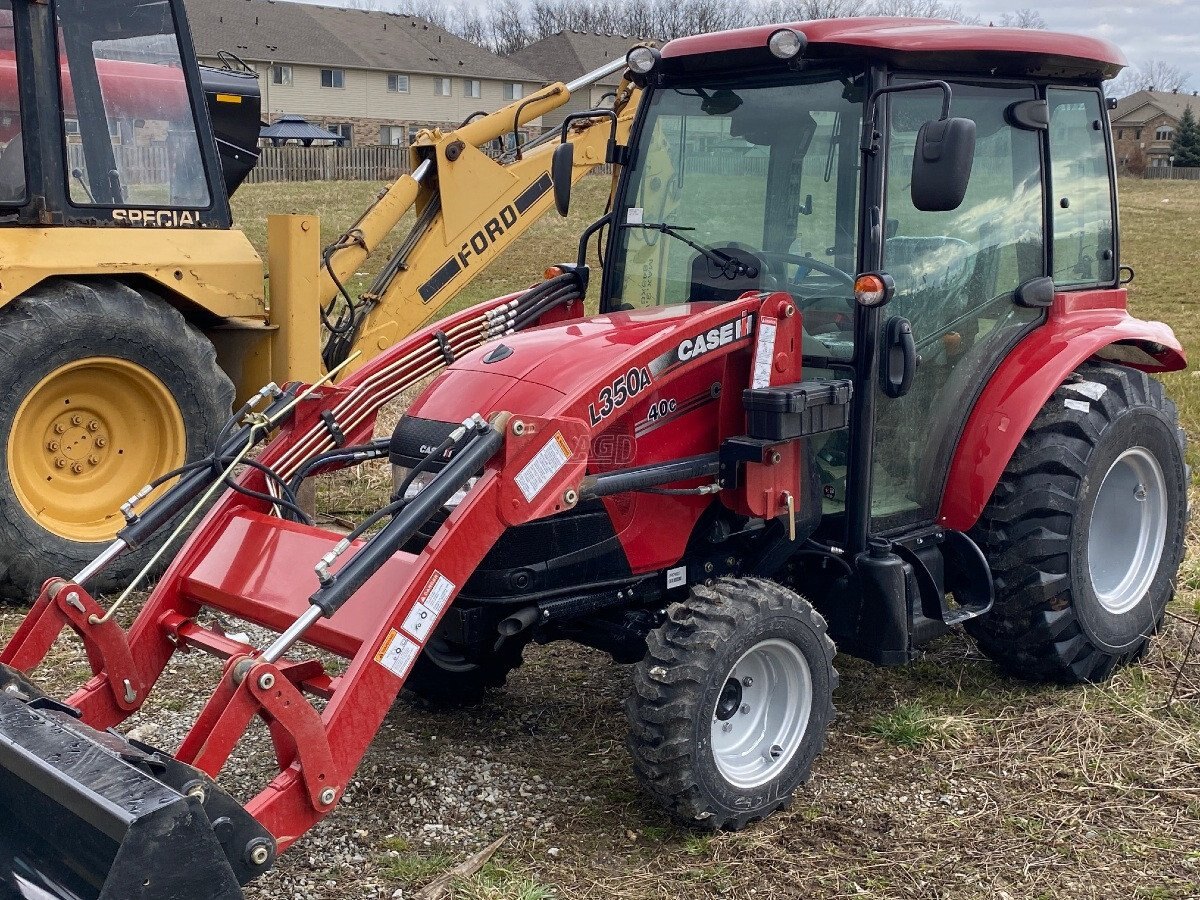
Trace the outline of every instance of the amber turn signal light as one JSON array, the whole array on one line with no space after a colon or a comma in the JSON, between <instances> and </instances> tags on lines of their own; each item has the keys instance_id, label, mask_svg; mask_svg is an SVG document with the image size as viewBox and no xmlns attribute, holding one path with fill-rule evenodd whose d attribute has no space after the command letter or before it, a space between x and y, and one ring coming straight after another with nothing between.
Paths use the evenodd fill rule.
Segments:
<instances>
[{"instance_id":1,"label":"amber turn signal light","mask_svg":"<svg viewBox=\"0 0 1200 900\"><path fill-rule=\"evenodd\" d=\"M867 307L875 307L880 306L890 301L894 292L894 283L891 277L885 273L865 273L857 277L854 284L855 299L861 305Z\"/></svg>"}]
</instances>

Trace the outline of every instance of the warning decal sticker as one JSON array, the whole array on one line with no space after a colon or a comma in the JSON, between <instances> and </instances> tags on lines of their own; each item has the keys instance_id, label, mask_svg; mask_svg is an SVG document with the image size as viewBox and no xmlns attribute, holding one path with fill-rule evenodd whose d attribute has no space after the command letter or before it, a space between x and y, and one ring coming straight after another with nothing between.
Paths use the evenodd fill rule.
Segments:
<instances>
[{"instance_id":1,"label":"warning decal sticker","mask_svg":"<svg viewBox=\"0 0 1200 900\"><path fill-rule=\"evenodd\" d=\"M410 640L395 629L391 629L386 639L375 656L375 661L401 679L405 677L415 661L420 649L419 645Z\"/></svg>"},{"instance_id":2,"label":"warning decal sticker","mask_svg":"<svg viewBox=\"0 0 1200 900\"><path fill-rule=\"evenodd\" d=\"M573 454L561 432L556 432L554 436L522 469L515 478L516 483L527 502L531 502L563 467Z\"/></svg>"},{"instance_id":3,"label":"warning decal sticker","mask_svg":"<svg viewBox=\"0 0 1200 900\"><path fill-rule=\"evenodd\" d=\"M426 607L436 614L440 613L455 589L455 584L439 572L435 570L419 596L418 603Z\"/></svg>"},{"instance_id":4,"label":"warning decal sticker","mask_svg":"<svg viewBox=\"0 0 1200 900\"><path fill-rule=\"evenodd\" d=\"M775 319L761 318L759 326L753 364L752 389L759 389L770 387L772 365L774 361L777 330L777 323Z\"/></svg>"}]
</instances>

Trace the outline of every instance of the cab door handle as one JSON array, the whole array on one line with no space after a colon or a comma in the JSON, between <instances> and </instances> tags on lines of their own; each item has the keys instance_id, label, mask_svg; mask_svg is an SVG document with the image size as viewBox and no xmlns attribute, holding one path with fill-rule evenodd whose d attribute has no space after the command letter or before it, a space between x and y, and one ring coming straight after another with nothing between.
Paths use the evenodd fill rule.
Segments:
<instances>
[{"instance_id":1,"label":"cab door handle","mask_svg":"<svg viewBox=\"0 0 1200 900\"><path fill-rule=\"evenodd\" d=\"M880 371L881 388L884 394L891 398L899 398L908 393L915 377L918 360L911 323L903 317L893 317L886 323Z\"/></svg>"}]
</instances>

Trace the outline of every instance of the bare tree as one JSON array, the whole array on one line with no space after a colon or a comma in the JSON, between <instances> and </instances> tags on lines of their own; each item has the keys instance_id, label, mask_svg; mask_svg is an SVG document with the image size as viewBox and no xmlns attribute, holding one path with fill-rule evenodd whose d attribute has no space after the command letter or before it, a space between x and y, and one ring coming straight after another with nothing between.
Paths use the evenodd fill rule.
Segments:
<instances>
[{"instance_id":1,"label":"bare tree","mask_svg":"<svg viewBox=\"0 0 1200 900\"><path fill-rule=\"evenodd\" d=\"M1110 96L1127 96L1142 90L1173 91L1183 91L1191 80L1191 74L1174 65L1162 60L1149 60L1142 64L1125 69L1109 83L1107 91Z\"/></svg>"},{"instance_id":2,"label":"bare tree","mask_svg":"<svg viewBox=\"0 0 1200 900\"><path fill-rule=\"evenodd\" d=\"M1022 8L1014 11L1005 13L1000 16L999 23L1005 27L1035 29L1045 29L1047 25L1040 12L1031 8Z\"/></svg>"}]
</instances>

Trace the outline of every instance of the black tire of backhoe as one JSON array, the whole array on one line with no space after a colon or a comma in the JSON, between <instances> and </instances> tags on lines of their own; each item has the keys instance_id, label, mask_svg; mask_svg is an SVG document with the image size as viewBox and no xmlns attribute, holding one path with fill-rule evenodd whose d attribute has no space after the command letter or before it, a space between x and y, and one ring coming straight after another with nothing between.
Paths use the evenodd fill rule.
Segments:
<instances>
[{"instance_id":1,"label":"black tire of backhoe","mask_svg":"<svg viewBox=\"0 0 1200 900\"><path fill-rule=\"evenodd\" d=\"M404 691L433 706L450 707L470 706L479 703L488 691L503 688L510 673L522 665L525 641L510 639L499 648L485 655L468 668L458 669L445 669L425 651L419 655L404 684Z\"/></svg>"},{"instance_id":2,"label":"black tire of backhoe","mask_svg":"<svg viewBox=\"0 0 1200 900\"><path fill-rule=\"evenodd\" d=\"M802 597L778 583L764 579L727 577L716 580L711 586L697 585L686 602L670 606L665 623L648 635L646 657L633 668L633 690L624 705L629 727L627 745L639 784L681 825L696 829L738 831L789 805L794 790L809 780L813 763L824 747L830 725L836 713L832 699L840 678L833 664L836 650L823 617ZM748 792L729 784L717 770L709 738L711 716L723 685L712 682L712 675L722 680L747 650L766 637L786 637L802 650L810 667L813 691L810 718L800 744L786 768L775 779Z\"/></svg>"},{"instance_id":3,"label":"black tire of backhoe","mask_svg":"<svg viewBox=\"0 0 1200 900\"><path fill-rule=\"evenodd\" d=\"M74 360L90 357L114 357L137 363L155 375L174 396L185 425L188 462L210 454L217 432L230 415L234 394L233 384L217 364L214 346L175 309L159 298L112 279L57 279L41 284L0 311L0 383L6 387L0 398L0 451L7 452L13 419L28 391L50 372ZM47 576L71 577L93 559L106 543L74 541L51 533L34 521L15 497L7 461L0 468L0 599L31 603ZM118 559L88 585L96 593L120 587L141 568L175 524L152 543Z\"/></svg>"},{"instance_id":4,"label":"black tire of backhoe","mask_svg":"<svg viewBox=\"0 0 1200 900\"><path fill-rule=\"evenodd\" d=\"M1187 510L1188 469L1184 461L1185 434L1179 426L1176 405L1166 397L1162 385L1142 372L1113 364L1087 363L1051 396L1023 437L972 535L989 561L995 582L995 606L989 614L966 623L966 629L986 655L1009 673L1029 681L1072 684L1105 681L1118 667L1141 658L1162 622L1174 589L1174 577L1183 555ZM1121 623L1103 609L1091 588L1085 552L1089 512L1107 468L1098 470L1135 426L1159 433L1154 441L1179 452L1174 460L1159 459L1167 486L1167 540L1156 576L1142 601L1123 616L1136 616ZM1071 388L1082 381L1104 386L1099 400Z\"/></svg>"}]
</instances>

